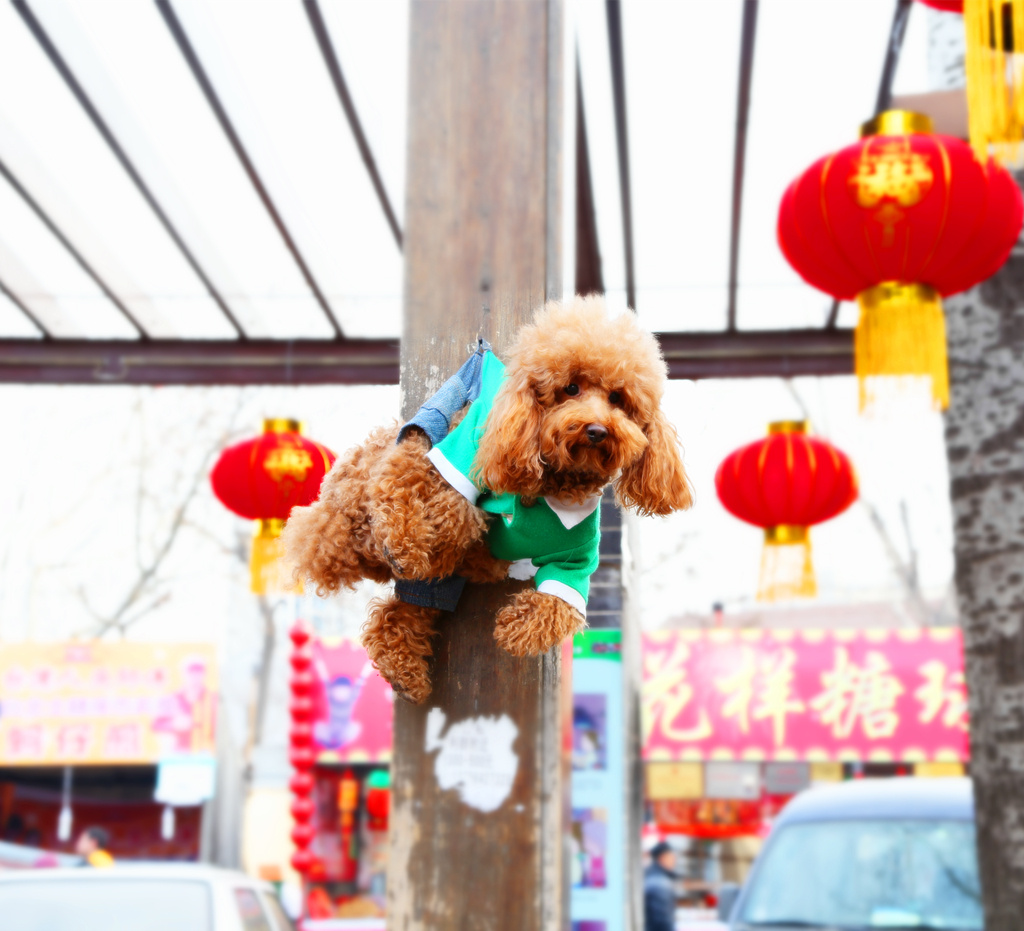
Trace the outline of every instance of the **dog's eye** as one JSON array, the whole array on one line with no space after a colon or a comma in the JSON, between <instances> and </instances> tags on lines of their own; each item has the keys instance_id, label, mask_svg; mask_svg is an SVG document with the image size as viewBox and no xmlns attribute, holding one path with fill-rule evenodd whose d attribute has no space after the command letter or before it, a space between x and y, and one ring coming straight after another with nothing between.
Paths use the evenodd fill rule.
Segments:
<instances>
[{"instance_id":1,"label":"dog's eye","mask_svg":"<svg viewBox=\"0 0 1024 931\"><path fill-rule=\"evenodd\" d=\"M608 397L609 402L614 405L618 405L622 403L622 396L621 392L617 391L612 391Z\"/></svg>"},{"instance_id":2,"label":"dog's eye","mask_svg":"<svg viewBox=\"0 0 1024 931\"><path fill-rule=\"evenodd\" d=\"M575 383L571 383L564 388L565 394L569 396L575 396L579 394L579 387Z\"/></svg>"}]
</instances>

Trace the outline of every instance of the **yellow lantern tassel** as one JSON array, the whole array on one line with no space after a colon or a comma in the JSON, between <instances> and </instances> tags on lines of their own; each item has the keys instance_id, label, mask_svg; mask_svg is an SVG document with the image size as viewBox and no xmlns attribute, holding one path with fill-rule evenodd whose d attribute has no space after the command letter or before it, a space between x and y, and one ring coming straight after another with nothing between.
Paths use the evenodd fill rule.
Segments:
<instances>
[{"instance_id":1,"label":"yellow lantern tassel","mask_svg":"<svg viewBox=\"0 0 1024 931\"><path fill-rule=\"evenodd\" d=\"M799 598L811 598L817 594L817 586L813 566L809 528L801 526L781 525L765 529L765 542L762 554L761 572L757 597L758 601L778 601Z\"/></svg>"},{"instance_id":2,"label":"yellow lantern tassel","mask_svg":"<svg viewBox=\"0 0 1024 931\"><path fill-rule=\"evenodd\" d=\"M1024 0L964 0L964 18L966 37L966 74L970 140L979 161L986 163L990 153L1004 165L1019 158L1024 130L1024 57L1021 53L1024 42Z\"/></svg>"},{"instance_id":3,"label":"yellow lantern tassel","mask_svg":"<svg viewBox=\"0 0 1024 931\"><path fill-rule=\"evenodd\" d=\"M270 593L302 593L302 586L293 584L283 562L283 550L280 538L285 522L278 519L256 520L250 561L251 591L256 594L263 595Z\"/></svg>"},{"instance_id":4,"label":"yellow lantern tassel","mask_svg":"<svg viewBox=\"0 0 1024 931\"><path fill-rule=\"evenodd\" d=\"M940 295L933 289L923 285L886 282L858 294L860 317L855 333L855 368L859 383L861 412L872 407L886 388L894 388L893 377L924 377L930 380L932 403L936 409L945 410L949 403L949 388L945 323Z\"/></svg>"}]
</instances>

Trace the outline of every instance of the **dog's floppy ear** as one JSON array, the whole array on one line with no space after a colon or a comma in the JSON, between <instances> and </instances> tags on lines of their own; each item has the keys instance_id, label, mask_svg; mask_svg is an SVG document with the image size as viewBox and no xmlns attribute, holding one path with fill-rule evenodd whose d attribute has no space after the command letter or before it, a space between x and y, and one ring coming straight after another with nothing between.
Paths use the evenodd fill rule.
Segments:
<instances>
[{"instance_id":1,"label":"dog's floppy ear","mask_svg":"<svg viewBox=\"0 0 1024 931\"><path fill-rule=\"evenodd\" d=\"M659 409L655 411L652 421L644 432L648 440L648 446L638 460L625 468L616 483L616 496L621 506L635 508L640 514L663 516L675 511L689 508L693 502L693 495L689 480L684 469L676 431Z\"/></svg>"},{"instance_id":2,"label":"dog's floppy ear","mask_svg":"<svg viewBox=\"0 0 1024 931\"><path fill-rule=\"evenodd\" d=\"M537 494L543 475L543 464L541 460L539 437L542 415L542 409L533 390L522 373L509 377L498 393L487 421L487 425L480 442L475 460L474 471L484 486L496 493Z\"/></svg>"}]
</instances>

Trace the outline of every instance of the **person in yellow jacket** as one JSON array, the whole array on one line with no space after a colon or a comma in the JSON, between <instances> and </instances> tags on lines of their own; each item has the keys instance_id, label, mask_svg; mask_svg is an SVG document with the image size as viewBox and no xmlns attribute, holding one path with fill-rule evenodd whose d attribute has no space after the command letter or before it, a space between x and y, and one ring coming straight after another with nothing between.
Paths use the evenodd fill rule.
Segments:
<instances>
[{"instance_id":1,"label":"person in yellow jacket","mask_svg":"<svg viewBox=\"0 0 1024 931\"><path fill-rule=\"evenodd\" d=\"M114 866L114 859L107 849L110 841L110 836L108 831L102 827L94 826L86 829L79 837L76 843L76 851L83 859L83 865L102 868Z\"/></svg>"}]
</instances>

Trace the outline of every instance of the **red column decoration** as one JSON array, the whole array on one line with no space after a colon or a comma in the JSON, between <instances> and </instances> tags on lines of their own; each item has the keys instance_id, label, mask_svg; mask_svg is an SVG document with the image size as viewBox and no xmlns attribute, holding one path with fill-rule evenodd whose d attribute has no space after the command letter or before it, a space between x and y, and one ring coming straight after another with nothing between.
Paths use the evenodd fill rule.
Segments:
<instances>
[{"instance_id":1,"label":"red column decoration","mask_svg":"<svg viewBox=\"0 0 1024 931\"><path fill-rule=\"evenodd\" d=\"M289 759L295 772L289 784L292 796L291 812L294 825L290 836L296 848L291 860L292 867L305 879L308 875L315 857L309 849L315 833L313 825L314 803L312 798L314 786L312 771L316 757L313 742L312 724L313 710L312 691L315 683L310 642L311 635L301 622L296 622L290 633L293 649L290 661L292 672L290 683L291 696L290 711L291 722Z\"/></svg>"}]
</instances>

